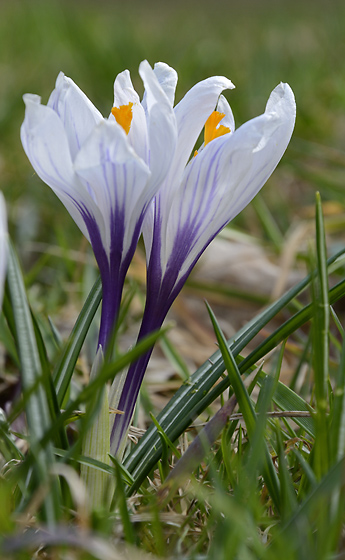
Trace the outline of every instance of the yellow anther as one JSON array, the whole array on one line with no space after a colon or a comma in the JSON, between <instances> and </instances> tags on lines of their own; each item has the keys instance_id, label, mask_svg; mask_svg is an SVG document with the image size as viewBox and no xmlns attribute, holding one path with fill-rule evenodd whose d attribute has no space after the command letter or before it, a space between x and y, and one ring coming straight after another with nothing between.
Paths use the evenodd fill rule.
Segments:
<instances>
[{"instance_id":1,"label":"yellow anther","mask_svg":"<svg viewBox=\"0 0 345 560\"><path fill-rule=\"evenodd\" d=\"M205 146L213 140L217 138L230 132L230 128L225 126L221 125L217 128L218 125L221 121L225 115L225 114L217 111L213 111L207 120L205 124L204 139L204 144Z\"/></svg>"},{"instance_id":2,"label":"yellow anther","mask_svg":"<svg viewBox=\"0 0 345 560\"><path fill-rule=\"evenodd\" d=\"M126 105L122 105L119 107L113 107L111 111L116 120L118 124L120 124L126 133L127 135L129 132L133 116L132 109L133 104L134 103L130 102Z\"/></svg>"}]
</instances>

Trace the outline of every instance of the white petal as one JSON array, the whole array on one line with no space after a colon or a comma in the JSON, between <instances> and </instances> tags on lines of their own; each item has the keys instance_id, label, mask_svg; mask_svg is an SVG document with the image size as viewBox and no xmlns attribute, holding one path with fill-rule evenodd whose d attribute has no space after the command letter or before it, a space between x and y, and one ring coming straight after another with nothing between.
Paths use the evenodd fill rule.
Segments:
<instances>
[{"instance_id":1,"label":"white petal","mask_svg":"<svg viewBox=\"0 0 345 560\"><path fill-rule=\"evenodd\" d=\"M40 104L40 99L37 95L25 94L24 99L26 107L25 118L21 128L21 138L24 149L33 167L40 178L51 187L63 203L85 236L89 239L89 235L79 209L84 208L94 217L98 224L103 238L104 238L104 225L101 215L88 192L80 183L74 171L66 134L62 123L56 112L49 107Z\"/></svg>"},{"instance_id":2,"label":"white petal","mask_svg":"<svg viewBox=\"0 0 345 560\"><path fill-rule=\"evenodd\" d=\"M192 150L207 119L215 108L220 94L224 89L232 89L235 87L230 80L224 77L212 77L200 82L191 88L175 108L175 112L178 129L178 145L175 156L173 167L171 172L175 178L181 176L183 170L189 159Z\"/></svg>"},{"instance_id":3,"label":"white petal","mask_svg":"<svg viewBox=\"0 0 345 560\"><path fill-rule=\"evenodd\" d=\"M99 125L83 146L78 155L75 162L75 170L80 178L92 186L95 198L107 225L108 244L111 248L113 243L121 245L124 241L123 252L125 253L132 241L134 231L138 223L143 217L143 213L152 197L147 191L147 187L150 171L144 161L139 158L129 144L126 135L121 126L114 122L106 121ZM113 232L117 232L115 238Z\"/></svg>"},{"instance_id":4,"label":"white petal","mask_svg":"<svg viewBox=\"0 0 345 560\"><path fill-rule=\"evenodd\" d=\"M178 78L177 73L174 69L165 63L159 62L154 64L154 72L157 78L159 83L167 97L172 107L174 105L175 93Z\"/></svg>"},{"instance_id":5,"label":"white petal","mask_svg":"<svg viewBox=\"0 0 345 560\"><path fill-rule=\"evenodd\" d=\"M139 72L144 83L146 96L147 106L148 133L150 154L149 159L149 165L151 172L151 187L155 192L165 178L170 167L175 152L177 141L177 129L176 120L173 108L155 73L147 61L143 61L140 65Z\"/></svg>"},{"instance_id":6,"label":"white petal","mask_svg":"<svg viewBox=\"0 0 345 560\"><path fill-rule=\"evenodd\" d=\"M250 201L266 182L278 164L288 145L294 128L296 115L296 107L294 95L289 85L281 83L273 90L267 103L265 112L262 116L247 122L241 127L246 134L255 128L261 131L261 137L259 142L253 151L253 158L251 167L246 180L246 184L239 185L237 189L236 204L236 214L240 212Z\"/></svg>"},{"instance_id":7,"label":"white petal","mask_svg":"<svg viewBox=\"0 0 345 560\"><path fill-rule=\"evenodd\" d=\"M149 113L153 105L157 103L161 103L170 105L169 100L165 92L160 84L156 75L154 71L146 59L140 63L139 69L139 73L143 81L145 88L145 92L146 108Z\"/></svg>"},{"instance_id":8,"label":"white petal","mask_svg":"<svg viewBox=\"0 0 345 560\"><path fill-rule=\"evenodd\" d=\"M122 105L125 105L131 102L134 104L140 104L140 99L137 93L134 88L131 80L129 71L125 70L117 75L114 84L114 106L118 107Z\"/></svg>"},{"instance_id":9,"label":"white petal","mask_svg":"<svg viewBox=\"0 0 345 560\"><path fill-rule=\"evenodd\" d=\"M232 134L235 130L235 123L233 114L230 106L228 102L224 96L220 95L217 106L217 111L221 113L225 114L220 124L229 128Z\"/></svg>"},{"instance_id":10,"label":"white petal","mask_svg":"<svg viewBox=\"0 0 345 560\"><path fill-rule=\"evenodd\" d=\"M148 151L147 128L145 112L144 108L141 106L140 99L132 84L129 71L125 70L116 77L114 84L114 106L119 107L122 105L127 105L131 102L133 105L132 109L133 117L128 137L130 143L137 155L147 162L148 158ZM111 113L109 118L112 121L116 120Z\"/></svg>"},{"instance_id":11,"label":"white petal","mask_svg":"<svg viewBox=\"0 0 345 560\"><path fill-rule=\"evenodd\" d=\"M7 242L8 242L7 235L7 221L6 208L4 198L2 193L0 191L0 310L1 308L3 295L4 283L6 274L7 258L7 253L8 249Z\"/></svg>"},{"instance_id":12,"label":"white petal","mask_svg":"<svg viewBox=\"0 0 345 560\"><path fill-rule=\"evenodd\" d=\"M165 63L159 62L155 63L153 71L156 77L158 82L171 106L174 106L175 92L178 78L177 73L174 69ZM142 106L144 107L145 111L147 111L147 92L145 91L142 102ZM143 61L142 66L146 66L147 68L151 68L147 61Z\"/></svg>"},{"instance_id":13,"label":"white petal","mask_svg":"<svg viewBox=\"0 0 345 560\"><path fill-rule=\"evenodd\" d=\"M59 116L64 126L69 145L72 160L74 159L81 146L93 129L103 118L101 114L77 85L69 78L68 78L61 71L56 81L56 86L49 99L47 106L52 108Z\"/></svg>"}]
</instances>

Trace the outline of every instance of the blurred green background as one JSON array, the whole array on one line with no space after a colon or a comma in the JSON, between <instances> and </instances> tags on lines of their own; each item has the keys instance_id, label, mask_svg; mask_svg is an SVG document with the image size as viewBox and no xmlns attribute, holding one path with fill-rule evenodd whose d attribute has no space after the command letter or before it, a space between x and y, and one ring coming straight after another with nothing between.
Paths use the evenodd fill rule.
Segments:
<instances>
[{"instance_id":1,"label":"blurred green background","mask_svg":"<svg viewBox=\"0 0 345 560\"><path fill-rule=\"evenodd\" d=\"M143 91L137 68L142 60L165 61L178 71L177 101L197 82L218 73L231 79L237 88L226 95L233 109L237 126L263 112L270 92L281 81L290 83L297 101L297 118L294 136L279 166L255 200L230 225L249 237L263 269L274 263L278 280L292 270L304 277L310 244L314 247L314 207L316 190L321 190L329 254L345 246L345 0L170 0L132 0L128 2L105 0L0 0L0 187L7 201L10 233L23 266L29 299L41 328L52 364L57 352L55 338L67 336L97 273L90 247L52 191L35 174L20 144L20 127L24 117L23 93L38 93L46 104L60 70L73 79L106 117L113 103L113 82L116 74L127 68L140 95ZM174 521L164 532L175 547L187 547L197 539L201 551L212 535L214 520L221 520L214 540L216 551L224 545L224 558L231 557L227 545L270 538L271 528L289 527L290 520L301 526L295 541L316 553L305 557L322 558L322 547L331 542L341 525L343 512L342 477L332 479L339 487L339 514L336 518L338 488L316 481L328 460L332 464L331 452L327 456L323 398L315 394L321 420L316 426L316 453L311 453L310 437L295 438L289 427L286 433L269 424L269 444L279 452L274 460L281 477L281 518L271 515L271 501L265 485L260 491L260 505L253 490L261 454L246 455L245 436L239 430L237 454L233 456L216 454L215 468L201 469L203 493L213 478L210 494L197 494L190 509L183 493L175 512L187 512L190 525ZM159 410L188 372L214 352L214 337L202 299L205 295L230 336L272 296L274 291L262 295L256 269L245 264L241 270L255 281L234 292L227 277L221 290L210 281L207 293L202 283L187 286L186 298L196 295L192 306L178 301L174 309L177 326L160 346L173 368L157 358L150 383L142 393L143 410ZM315 348L315 377L322 378L328 348L322 333L310 336L303 327L287 342L280 379L300 389L302 397L314 392L311 369L310 344ZM88 378L96 347L97 325L93 322L86 351L80 355L71 387L71 399ZM147 501L146 490L139 502L155 515L151 537L143 524L143 550L166 551L156 503ZM137 330L136 320L140 317L143 298L139 289L123 322L120 342L127 350ZM108 515L106 519L94 517L93 525L113 547L114 535L120 535L116 520ZM16 361L8 360L0 394L4 402L18 382ZM3 520L12 528L12 489L10 485L0 500ZM339 324L334 320L330 367L332 374L341 351L337 346ZM135 263L140 271L131 275L127 285L144 285L144 259L140 253ZM341 431L332 416L333 449L341 449ZM80 525L83 540L88 522L77 505L76 528ZM37 522L22 509L18 518L21 527ZM279 370L282 356L264 364L268 372ZM341 410L339 394L330 392L332 412ZM251 449L261 449L261 419ZM218 461L224 461L225 469L224 482L217 479ZM230 483L234 491L235 505L225 503ZM270 387L267 383L259 409L264 411ZM343 322L344 302L334 308ZM310 506L311 523L308 527L303 517ZM289 452L298 440L300 457ZM41 498L32 495L33 513ZM48 314L57 328L52 335ZM324 491L332 504L323 506ZM232 481L244 467L238 479L243 488ZM202 496L206 496L207 508L199 504ZM258 336L268 336L271 324ZM224 258L218 268L228 269ZM284 321L284 311L274 321ZM327 484L335 472L328 471ZM326 317L326 306L318 305ZM245 488L247 473L251 484ZM5 481L6 469L0 475Z\"/></svg>"},{"instance_id":2,"label":"blurred green background","mask_svg":"<svg viewBox=\"0 0 345 560\"><path fill-rule=\"evenodd\" d=\"M25 251L31 241L57 244L68 249L81 247L82 238L69 216L52 192L35 175L21 147L19 131L24 114L23 94L27 92L40 94L45 104L61 70L78 84L105 116L109 114L113 98L112 86L116 74L126 68L130 70L135 87L142 93L142 85L138 73L138 65L145 57L152 64L160 60L172 65L180 75L176 97L177 102L193 84L211 75L222 74L234 81L236 89L227 93L238 125L262 112L270 92L281 81L289 82L295 93L297 104L297 122L293 139L282 162L260 195L269 209L282 240L293 223L304 218L309 206L313 204L315 190L321 188L323 199L332 203L325 207L325 214L330 214L334 229L341 235L345 224L343 213L345 152L345 5L344 1L262 0L220 1L216 3L204 0L167 2L133 0L129 2L105 1L9 0L0 2L0 186L7 200L11 233L28 271L38 257ZM257 211L250 206L235 220L237 226L267 241L271 241Z\"/></svg>"}]
</instances>

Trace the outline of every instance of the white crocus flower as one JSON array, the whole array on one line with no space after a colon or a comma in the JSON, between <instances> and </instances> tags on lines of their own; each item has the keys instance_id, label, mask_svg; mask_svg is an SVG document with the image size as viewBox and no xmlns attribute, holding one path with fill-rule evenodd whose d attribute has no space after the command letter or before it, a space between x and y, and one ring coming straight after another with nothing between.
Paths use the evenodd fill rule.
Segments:
<instances>
[{"instance_id":1,"label":"white crocus flower","mask_svg":"<svg viewBox=\"0 0 345 560\"><path fill-rule=\"evenodd\" d=\"M0 191L0 308L1 310L3 296L3 292L6 273L7 260L8 246L7 221L6 208L4 198Z\"/></svg>"},{"instance_id":2,"label":"white crocus flower","mask_svg":"<svg viewBox=\"0 0 345 560\"><path fill-rule=\"evenodd\" d=\"M103 290L102 316L99 342L104 348L114 326L120 303L124 279L136 247L145 214L152 199L165 178L175 152L177 137L176 119L172 106L169 88L163 88L156 74L164 73L168 82L176 84L176 72L164 64L158 63L155 73L146 60L138 68L145 87L145 95L143 105L133 87L128 70L117 76L114 86L114 106L108 118L104 118L91 102L72 80L60 73L47 105L42 105L40 97L30 94L24 95L26 110L21 132L23 147L34 169L41 179L54 190L92 246L101 274Z\"/></svg>"},{"instance_id":3,"label":"white crocus flower","mask_svg":"<svg viewBox=\"0 0 345 560\"><path fill-rule=\"evenodd\" d=\"M186 156L182 170L177 151L166 180L157 194L144 223L144 236L148 261L148 297L153 289L155 301L159 293L169 307L172 303L199 257L212 240L255 196L270 176L280 160L290 140L294 126L296 110L293 92L287 84L279 84L271 94L264 114L249 121L236 130L231 110L225 98L221 95L217 108L210 116L205 125L205 144L188 162ZM176 108L178 126L178 141L189 125L189 107L185 98ZM193 100L196 106L199 99L195 96ZM178 119L179 112L184 116Z\"/></svg>"},{"instance_id":4,"label":"white crocus flower","mask_svg":"<svg viewBox=\"0 0 345 560\"><path fill-rule=\"evenodd\" d=\"M212 78L198 84L189 91L175 109L178 132L177 148L168 175L154 199L144 221L144 238L147 255L147 300L139 338L159 328L163 322L170 307L198 259L212 240L255 196L267 180L279 162L289 143L295 123L296 109L293 92L288 85L282 83L275 88L269 97L264 114L249 121L236 130L231 109L222 95L216 103L221 89L232 87L221 78ZM114 454L120 450L131 419L140 386L150 357L150 352L137 360L129 369L117 406L124 414L115 418L111 439L111 449ZM204 124L205 128L205 142L193 156L191 152Z\"/></svg>"}]
</instances>

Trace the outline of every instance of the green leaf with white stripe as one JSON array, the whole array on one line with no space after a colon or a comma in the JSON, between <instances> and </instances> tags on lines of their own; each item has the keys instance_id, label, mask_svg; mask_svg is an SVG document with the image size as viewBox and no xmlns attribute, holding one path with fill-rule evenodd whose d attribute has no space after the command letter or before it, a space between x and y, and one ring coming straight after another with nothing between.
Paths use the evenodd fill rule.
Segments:
<instances>
[{"instance_id":1,"label":"green leaf with white stripe","mask_svg":"<svg viewBox=\"0 0 345 560\"><path fill-rule=\"evenodd\" d=\"M15 336L20 362L25 409L29 428L30 452L35 456L33 471L34 478L36 485L46 484L51 490L46 493L44 500L44 513L47 523L51 526L55 524L60 514L58 485L56 481L50 479L50 467L54 461L52 447L49 443L44 449L38 444L46 429L51 426L53 420L50 414L48 399L45 389L46 385L43 381L43 373L30 309L27 299L21 270L13 247L9 243L8 271L7 276L15 330Z\"/></svg>"}]
</instances>

